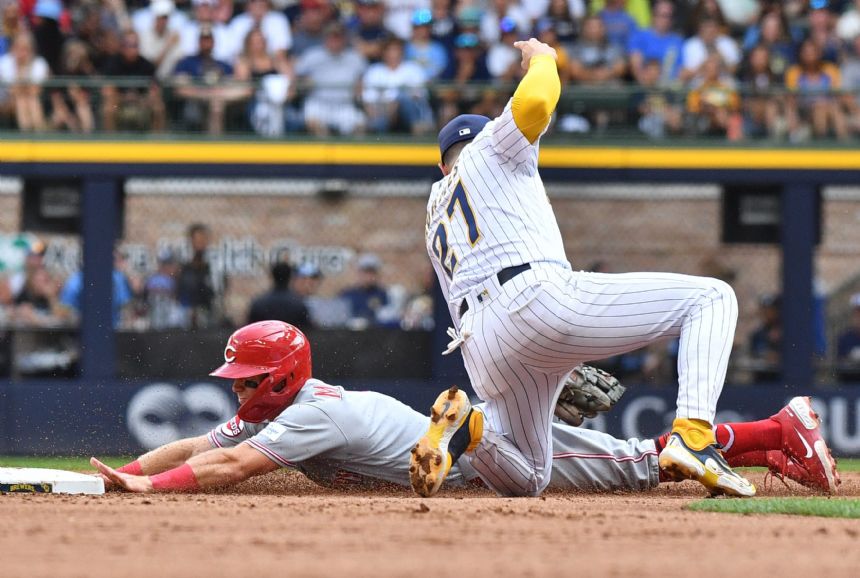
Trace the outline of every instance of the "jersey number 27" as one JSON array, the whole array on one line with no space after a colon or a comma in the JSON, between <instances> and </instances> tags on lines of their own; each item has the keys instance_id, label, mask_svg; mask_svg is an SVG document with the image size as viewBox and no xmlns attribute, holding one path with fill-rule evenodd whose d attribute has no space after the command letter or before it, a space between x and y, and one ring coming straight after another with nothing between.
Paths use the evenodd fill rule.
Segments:
<instances>
[{"instance_id":1,"label":"jersey number 27","mask_svg":"<svg viewBox=\"0 0 860 578\"><path fill-rule=\"evenodd\" d=\"M446 210L449 222L453 220L455 211L458 207L468 228L468 235L471 246L475 245L481 237L474 213L467 194L462 182L458 181ZM449 248L448 239L448 229L443 219L439 224L434 235L433 250L443 267L448 277L452 277L458 263L458 259L454 250Z\"/></svg>"}]
</instances>

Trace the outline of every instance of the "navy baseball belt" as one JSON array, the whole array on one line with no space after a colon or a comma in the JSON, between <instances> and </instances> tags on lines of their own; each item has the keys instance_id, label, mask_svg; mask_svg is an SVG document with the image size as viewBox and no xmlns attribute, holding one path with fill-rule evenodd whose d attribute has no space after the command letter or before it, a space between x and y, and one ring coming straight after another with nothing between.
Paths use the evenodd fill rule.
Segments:
<instances>
[{"instance_id":1,"label":"navy baseball belt","mask_svg":"<svg viewBox=\"0 0 860 578\"><path fill-rule=\"evenodd\" d=\"M522 273L531 269L529 262L521 265L510 267L503 269L496 274L499 284L503 285ZM467 301L464 299L461 303L459 310L459 316L462 318L469 308Z\"/></svg>"}]
</instances>

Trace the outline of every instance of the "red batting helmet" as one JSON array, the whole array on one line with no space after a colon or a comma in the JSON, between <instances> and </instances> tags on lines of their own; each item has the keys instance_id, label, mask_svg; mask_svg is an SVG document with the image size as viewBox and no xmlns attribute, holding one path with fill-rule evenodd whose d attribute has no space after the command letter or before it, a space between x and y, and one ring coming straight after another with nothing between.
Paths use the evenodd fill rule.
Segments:
<instances>
[{"instance_id":1,"label":"red batting helmet","mask_svg":"<svg viewBox=\"0 0 860 578\"><path fill-rule=\"evenodd\" d=\"M213 376L234 379L248 378L262 374L268 375L258 386L252 396L243 403L238 411L238 417L246 422L257 423L275 418L292 402L299 391L311 376L311 354L309 341L301 331L288 323L273 320L254 323L240 328L231 335L224 352L225 363L209 375Z\"/></svg>"}]
</instances>

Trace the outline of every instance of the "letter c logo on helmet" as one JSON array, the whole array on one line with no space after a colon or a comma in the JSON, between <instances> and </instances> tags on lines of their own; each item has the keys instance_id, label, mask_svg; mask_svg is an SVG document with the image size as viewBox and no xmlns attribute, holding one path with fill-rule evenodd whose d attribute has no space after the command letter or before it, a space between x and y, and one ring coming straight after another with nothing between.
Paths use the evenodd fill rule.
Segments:
<instances>
[{"instance_id":1,"label":"letter c logo on helmet","mask_svg":"<svg viewBox=\"0 0 860 578\"><path fill-rule=\"evenodd\" d=\"M227 363L234 363L236 359L236 353L237 353L236 349L232 344L228 344L224 352L224 358Z\"/></svg>"}]
</instances>

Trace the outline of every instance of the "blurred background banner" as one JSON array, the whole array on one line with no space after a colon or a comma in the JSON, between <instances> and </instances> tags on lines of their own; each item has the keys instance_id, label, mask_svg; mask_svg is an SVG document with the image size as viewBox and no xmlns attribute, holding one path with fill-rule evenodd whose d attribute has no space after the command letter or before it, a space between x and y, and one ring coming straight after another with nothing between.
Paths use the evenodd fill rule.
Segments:
<instances>
[{"instance_id":1,"label":"blurred background banner","mask_svg":"<svg viewBox=\"0 0 860 578\"><path fill-rule=\"evenodd\" d=\"M130 382L126 381L97 386L85 386L38 381L4 386L0 398L7 410L0 430L0 454L43 455L136 454L180 438L205 433L235 416L236 403L227 385L203 378L194 381L167 380ZM608 432L620 438L655 437L670 430L673 417L676 393L672 388L640 385L630 388L613 412L588 421L586 427ZM841 457L860 456L860 392L854 389L815 391L815 408L821 416L823 431L833 452ZM721 400L716 422L752 421L775 413L792 397L781 388L766 389L727 387ZM438 394L439 384L425 380L365 380L345 379L336 381L350 389L371 389L397 397L417 408L429 407Z\"/></svg>"},{"instance_id":2,"label":"blurred background banner","mask_svg":"<svg viewBox=\"0 0 860 578\"><path fill-rule=\"evenodd\" d=\"M518 1L246 0L113 0L104 3L0 0L0 453L137 452L158 440L203 432L234 410L227 386L205 376L222 361L224 342L233 330L250 321L277 317L307 330L314 347L316 376L338 383L388 392L422 411L439 387L467 383L460 355L441 357L450 319L425 252L424 227L427 194L438 173L437 129L458 113L499 114L523 74L513 42L533 35L557 49L563 96L541 146L541 172L574 269L605 272L668 271L716 277L731 283L739 299L740 317L721 410L746 418L768 416L793 394L816 396L838 455L858 455L860 362L860 109L860 3L845 0L745 1L528 0ZM652 435L664 427L675 393L677 342L667 341L637 352L596 362L631 386L620 411L593 424L619 435Z\"/></svg>"}]
</instances>

